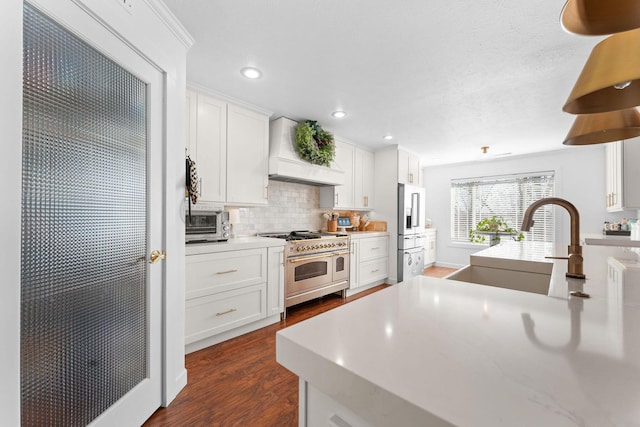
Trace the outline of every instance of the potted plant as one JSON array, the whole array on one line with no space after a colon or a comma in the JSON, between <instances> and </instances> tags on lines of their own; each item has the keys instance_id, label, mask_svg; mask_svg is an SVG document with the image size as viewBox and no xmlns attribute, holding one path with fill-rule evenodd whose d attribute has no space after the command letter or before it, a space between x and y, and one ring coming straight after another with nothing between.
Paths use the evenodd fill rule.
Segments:
<instances>
[{"instance_id":1,"label":"potted plant","mask_svg":"<svg viewBox=\"0 0 640 427\"><path fill-rule=\"evenodd\" d=\"M505 235L513 236L514 241L520 241L524 239L524 234L511 227L499 216L494 215L491 217L485 218L478 222L475 229L469 231L469 241L473 243L485 243L487 234L490 238L490 246L497 245L500 241L500 236Z\"/></svg>"}]
</instances>

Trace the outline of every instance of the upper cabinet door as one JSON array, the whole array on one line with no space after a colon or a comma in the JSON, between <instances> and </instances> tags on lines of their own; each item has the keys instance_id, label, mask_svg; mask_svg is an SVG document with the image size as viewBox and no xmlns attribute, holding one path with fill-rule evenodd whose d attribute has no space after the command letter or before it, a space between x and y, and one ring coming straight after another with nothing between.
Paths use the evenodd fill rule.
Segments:
<instances>
[{"instance_id":1,"label":"upper cabinet door","mask_svg":"<svg viewBox=\"0 0 640 427\"><path fill-rule=\"evenodd\" d=\"M336 153L334 163L338 168L344 171L344 184L339 186L335 186L335 195L334 206L342 208L351 208L354 204L354 163L355 147L351 145L336 141Z\"/></svg>"},{"instance_id":2,"label":"upper cabinet door","mask_svg":"<svg viewBox=\"0 0 640 427\"><path fill-rule=\"evenodd\" d=\"M336 138L335 145L335 157L331 166L344 171L344 185L324 186L320 188L320 207L325 208L338 209L350 209L354 208L354 176L357 172L354 168L355 153L356 149L353 145L341 141Z\"/></svg>"},{"instance_id":3,"label":"upper cabinet door","mask_svg":"<svg viewBox=\"0 0 640 427\"><path fill-rule=\"evenodd\" d=\"M409 153L398 149L398 183L411 184L409 177Z\"/></svg>"},{"instance_id":4,"label":"upper cabinet door","mask_svg":"<svg viewBox=\"0 0 640 427\"><path fill-rule=\"evenodd\" d=\"M420 185L420 171L419 158L406 151L399 149L398 152L398 183L414 185Z\"/></svg>"},{"instance_id":5,"label":"upper cabinet door","mask_svg":"<svg viewBox=\"0 0 640 427\"><path fill-rule=\"evenodd\" d=\"M195 121L196 134L195 139L195 148L190 144L189 151L191 157L196 163L199 180L200 200L211 202L224 202L226 197L226 173L227 107L226 103L205 95L192 93L191 97L197 97L197 108L195 112L195 120L192 113L190 117L190 122ZM190 139L193 145L194 137L190 134Z\"/></svg>"},{"instance_id":6,"label":"upper cabinet door","mask_svg":"<svg viewBox=\"0 0 640 427\"><path fill-rule=\"evenodd\" d=\"M640 186L636 185L640 178L640 172L637 166L640 161L640 138L635 138L630 140L626 140L609 143L606 146L606 204L608 212L617 212L625 210L631 210L640 209Z\"/></svg>"},{"instance_id":7,"label":"upper cabinet door","mask_svg":"<svg viewBox=\"0 0 640 427\"><path fill-rule=\"evenodd\" d=\"M421 185L420 178L420 168L419 159L417 156L409 155L408 159L409 183L413 185Z\"/></svg>"},{"instance_id":8,"label":"upper cabinet door","mask_svg":"<svg viewBox=\"0 0 640 427\"><path fill-rule=\"evenodd\" d=\"M354 170L355 172L355 208L366 210L374 210L374 153L360 149L356 149L355 166Z\"/></svg>"},{"instance_id":9,"label":"upper cabinet door","mask_svg":"<svg viewBox=\"0 0 640 427\"><path fill-rule=\"evenodd\" d=\"M227 202L231 204L254 205L266 205L268 201L268 153L269 123L268 116L237 106L228 104L227 151Z\"/></svg>"}]
</instances>

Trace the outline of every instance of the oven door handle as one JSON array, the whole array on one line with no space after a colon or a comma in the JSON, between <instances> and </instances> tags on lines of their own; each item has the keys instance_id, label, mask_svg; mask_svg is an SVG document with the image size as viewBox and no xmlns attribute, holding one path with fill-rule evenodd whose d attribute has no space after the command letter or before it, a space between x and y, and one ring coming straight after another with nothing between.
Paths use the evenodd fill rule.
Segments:
<instances>
[{"instance_id":1,"label":"oven door handle","mask_svg":"<svg viewBox=\"0 0 640 427\"><path fill-rule=\"evenodd\" d=\"M328 258L332 256L332 254L330 254L324 253L324 254L313 256L306 257L294 258L287 260L291 263L297 263L306 261L311 260L324 258Z\"/></svg>"},{"instance_id":2,"label":"oven door handle","mask_svg":"<svg viewBox=\"0 0 640 427\"><path fill-rule=\"evenodd\" d=\"M351 253L348 251L343 251L341 252L335 252L331 254L332 256L345 255Z\"/></svg>"}]
</instances>

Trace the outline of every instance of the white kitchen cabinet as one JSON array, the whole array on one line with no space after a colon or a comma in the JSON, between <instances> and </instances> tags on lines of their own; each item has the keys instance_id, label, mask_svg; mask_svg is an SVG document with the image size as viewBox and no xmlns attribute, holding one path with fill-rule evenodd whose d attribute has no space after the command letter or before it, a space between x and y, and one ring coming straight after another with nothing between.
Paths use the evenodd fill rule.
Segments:
<instances>
[{"instance_id":1,"label":"white kitchen cabinet","mask_svg":"<svg viewBox=\"0 0 640 427\"><path fill-rule=\"evenodd\" d=\"M351 239L352 247L352 252L350 260L351 275L350 276L350 286L348 292L348 296L352 294L373 286L383 283L388 278L389 248L389 236L377 234L373 236L369 236L365 233L353 234Z\"/></svg>"},{"instance_id":2,"label":"white kitchen cabinet","mask_svg":"<svg viewBox=\"0 0 640 427\"><path fill-rule=\"evenodd\" d=\"M354 176L355 146L343 142L336 138L335 143L335 155L333 163L333 167L344 171L344 184L336 186L324 186L320 188L320 206L324 208L339 209L351 209L354 205L354 188L353 184Z\"/></svg>"},{"instance_id":3,"label":"white kitchen cabinet","mask_svg":"<svg viewBox=\"0 0 640 427\"><path fill-rule=\"evenodd\" d=\"M267 116L232 104L228 104L227 111L227 204L252 205L268 205L268 189L269 121Z\"/></svg>"},{"instance_id":4,"label":"white kitchen cabinet","mask_svg":"<svg viewBox=\"0 0 640 427\"><path fill-rule=\"evenodd\" d=\"M420 164L419 157L402 149L398 149L398 183L414 185L421 185L420 178L421 175L420 170Z\"/></svg>"},{"instance_id":5,"label":"white kitchen cabinet","mask_svg":"<svg viewBox=\"0 0 640 427\"><path fill-rule=\"evenodd\" d=\"M268 250L267 260L268 264L267 273L267 315L281 315L285 312L284 301L284 247L270 247Z\"/></svg>"},{"instance_id":6,"label":"white kitchen cabinet","mask_svg":"<svg viewBox=\"0 0 640 427\"><path fill-rule=\"evenodd\" d=\"M186 299L188 300L204 296L213 293L234 289L245 286L267 282L267 248L257 248L256 249L236 250L218 253L207 253L187 256L186 287Z\"/></svg>"},{"instance_id":7,"label":"white kitchen cabinet","mask_svg":"<svg viewBox=\"0 0 640 427\"><path fill-rule=\"evenodd\" d=\"M334 161L335 166L344 171L345 184L338 186L326 186L320 188L320 207L326 208L337 209L374 210L374 154L353 145L343 142L336 138L336 155Z\"/></svg>"},{"instance_id":8,"label":"white kitchen cabinet","mask_svg":"<svg viewBox=\"0 0 640 427\"><path fill-rule=\"evenodd\" d=\"M247 247L247 242L234 243L228 242L187 246L186 265L185 322L185 344L187 353L203 348L279 321L280 314L284 312L284 273L283 256L284 246L252 244ZM243 248L234 250L234 246Z\"/></svg>"},{"instance_id":9,"label":"white kitchen cabinet","mask_svg":"<svg viewBox=\"0 0 640 427\"><path fill-rule=\"evenodd\" d=\"M374 154L368 151L356 148L355 155L354 179L355 199L355 208L365 210L374 210Z\"/></svg>"},{"instance_id":10,"label":"white kitchen cabinet","mask_svg":"<svg viewBox=\"0 0 640 427\"><path fill-rule=\"evenodd\" d=\"M640 180L640 169L638 165L640 161L640 143L637 139L613 142L606 145L606 206L608 212L617 212L625 210L631 210L640 209L640 188L637 184Z\"/></svg>"},{"instance_id":11,"label":"white kitchen cabinet","mask_svg":"<svg viewBox=\"0 0 640 427\"><path fill-rule=\"evenodd\" d=\"M206 202L226 202L226 196L227 116L227 104L214 98L191 91L187 91L187 103L189 124L187 128L188 134L188 153L193 161L195 161L198 173L200 195L199 200Z\"/></svg>"},{"instance_id":12,"label":"white kitchen cabinet","mask_svg":"<svg viewBox=\"0 0 640 427\"><path fill-rule=\"evenodd\" d=\"M358 266L359 244L359 239L355 239L351 238L350 241L350 289L354 289L359 286L358 273Z\"/></svg>"},{"instance_id":13,"label":"white kitchen cabinet","mask_svg":"<svg viewBox=\"0 0 640 427\"><path fill-rule=\"evenodd\" d=\"M266 318L266 283L239 288L213 294L198 298L187 300L185 306L185 343L190 344L247 324Z\"/></svg>"},{"instance_id":14,"label":"white kitchen cabinet","mask_svg":"<svg viewBox=\"0 0 640 427\"><path fill-rule=\"evenodd\" d=\"M425 246L424 244L425 252L425 259L424 263L426 267L432 266L436 261L436 230L431 228L425 230Z\"/></svg>"},{"instance_id":15,"label":"white kitchen cabinet","mask_svg":"<svg viewBox=\"0 0 640 427\"><path fill-rule=\"evenodd\" d=\"M268 151L269 123L267 115L228 103L194 91L187 91L188 125L187 151L197 165L201 201L245 206L264 205L268 204Z\"/></svg>"}]
</instances>

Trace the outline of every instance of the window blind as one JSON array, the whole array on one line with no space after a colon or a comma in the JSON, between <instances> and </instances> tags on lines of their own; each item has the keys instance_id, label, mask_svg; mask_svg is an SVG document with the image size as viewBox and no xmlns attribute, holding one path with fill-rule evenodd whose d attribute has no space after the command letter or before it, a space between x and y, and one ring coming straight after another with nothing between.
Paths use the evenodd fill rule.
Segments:
<instances>
[{"instance_id":1,"label":"window blind","mask_svg":"<svg viewBox=\"0 0 640 427\"><path fill-rule=\"evenodd\" d=\"M481 220L495 215L501 217L511 227L520 230L525 210L533 202L541 198L552 197L554 192L554 171L549 171L522 174L481 177L451 180L451 239L455 242L469 242L469 232L474 229L477 223ZM537 210L534 215L535 224L531 231L525 234L528 241L554 242L554 227L553 206L545 205Z\"/></svg>"}]
</instances>

